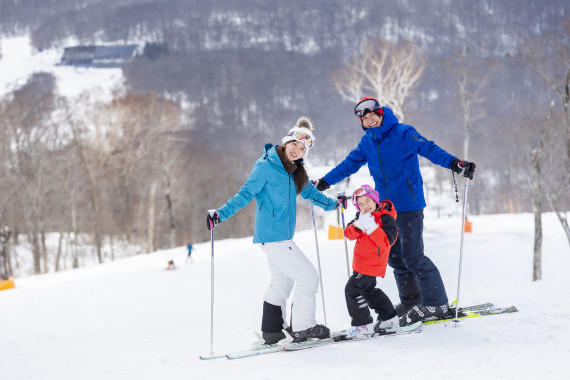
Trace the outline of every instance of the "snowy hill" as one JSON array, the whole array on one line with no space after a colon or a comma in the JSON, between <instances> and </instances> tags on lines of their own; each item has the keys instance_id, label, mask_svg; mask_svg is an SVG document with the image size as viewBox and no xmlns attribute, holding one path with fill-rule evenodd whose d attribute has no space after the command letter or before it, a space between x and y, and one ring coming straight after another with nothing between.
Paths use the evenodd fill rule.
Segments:
<instances>
[{"instance_id":1,"label":"snowy hill","mask_svg":"<svg viewBox=\"0 0 570 380\"><path fill-rule=\"evenodd\" d=\"M181 247L67 272L17 279L17 288L0 292L1 379L249 379L366 378L401 379L416 377L438 379L450 375L470 379L490 378L513 379L567 379L570 335L570 305L567 301L570 288L566 273L570 263L569 249L561 228L552 213L544 216L543 281L532 282L533 215L523 214L472 217L474 232L465 236L461 300L464 305L491 302L505 306L516 305L521 312L509 315L463 320L458 327L438 325L425 326L422 333L318 348L299 352L274 354L235 361L220 360L202 361L197 356L210 353L210 243L196 244L193 263L185 263L185 249ZM255 339L253 332L260 328L262 297L269 277L264 255L248 238L215 242L215 274L214 351L219 353L247 348ZM326 240L326 231L320 229L319 239L328 325L335 330L350 324L342 292L347 277L343 240ZM440 267L450 298L455 298L458 266L460 216L437 219L427 216L425 224L426 252ZM313 230L296 233L295 241L316 264ZM391 271L378 284L397 303L395 283ZM317 319L323 323L322 307L318 295ZM165 271L169 259L175 260L177 270Z\"/></svg>"},{"instance_id":2,"label":"snowy hill","mask_svg":"<svg viewBox=\"0 0 570 380\"><path fill-rule=\"evenodd\" d=\"M30 43L29 36L20 36L0 39L2 55L0 59L0 97L24 85L31 75L38 72L47 72L53 74L57 80L58 92L61 96L73 98L87 92L92 96L109 97L113 90L121 87L123 80L123 74L121 68L85 68L69 66L57 66L64 50L54 48L40 52L34 51Z\"/></svg>"}]
</instances>

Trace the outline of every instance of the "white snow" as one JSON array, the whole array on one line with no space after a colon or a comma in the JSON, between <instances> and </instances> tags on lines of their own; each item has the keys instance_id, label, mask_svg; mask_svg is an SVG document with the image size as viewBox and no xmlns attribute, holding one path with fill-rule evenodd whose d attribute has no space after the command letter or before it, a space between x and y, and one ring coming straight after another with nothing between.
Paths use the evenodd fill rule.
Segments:
<instances>
[{"instance_id":1,"label":"white snow","mask_svg":"<svg viewBox=\"0 0 570 380\"><path fill-rule=\"evenodd\" d=\"M224 359L201 361L198 356L210 354L210 285L211 243L195 244L194 263L186 263L184 247L124 259L96 266L64 272L16 279L16 288L0 292L0 379L280 379L377 377L387 379L419 377L431 379L458 375L462 378L543 379L565 379L569 370L570 310L568 299L570 288L566 273L570 263L568 243L554 214L544 214L543 281L532 282L533 216L529 214L472 216L474 233L466 234L461 287L461 304L491 302L503 306L516 305L520 311L514 314L465 320L457 327L441 325L424 326L423 333L327 346L298 352L273 354L234 361ZM215 241L214 353L245 349L256 340L253 332L260 328L262 297L269 278L264 255L248 238ZM327 240L325 229L318 232L328 325L335 330L349 325L343 291L347 275L343 240ZM443 276L450 299L456 296L460 237L460 215L438 219L427 214L425 225L426 252L437 264ZM314 233L309 230L297 232L295 240L316 265ZM391 270L378 284L395 302L399 301ZM324 322L320 293L317 308L317 320ZM169 259L175 260L177 270L165 270Z\"/></svg>"},{"instance_id":2,"label":"white snow","mask_svg":"<svg viewBox=\"0 0 570 380\"><path fill-rule=\"evenodd\" d=\"M0 38L1 47L0 68L0 97L23 86L33 73L42 72L52 73L56 77L58 88L58 93L62 96L73 98L87 92L93 97L108 99L111 95L113 90L120 88L124 81L121 68L94 68L63 66L58 66L64 50L54 48L40 52L33 50L28 36L20 36L16 37Z\"/></svg>"}]
</instances>

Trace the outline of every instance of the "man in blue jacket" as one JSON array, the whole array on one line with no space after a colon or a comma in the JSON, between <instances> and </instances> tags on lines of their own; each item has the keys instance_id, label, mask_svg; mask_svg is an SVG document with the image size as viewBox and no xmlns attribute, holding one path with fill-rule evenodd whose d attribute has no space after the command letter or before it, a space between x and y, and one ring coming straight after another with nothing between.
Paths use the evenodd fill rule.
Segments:
<instances>
[{"instance_id":1,"label":"man in blue jacket","mask_svg":"<svg viewBox=\"0 0 570 380\"><path fill-rule=\"evenodd\" d=\"M419 166L418 154L436 164L472 179L475 169L475 163L459 160L419 134L412 126L400 123L390 108L380 106L377 100L371 97L364 97L359 101L354 110L365 133L357 147L338 165L316 182L317 189L323 191L358 171L364 164L368 164L369 171L375 182L375 189L380 194L380 198L392 201L398 213L397 221L399 233L399 238L391 249L388 263L393 268L401 302L396 307L402 325L414 323L419 320L433 319L449 313L447 294L439 271L431 260L424 255L423 238L423 210L426 206L423 190L423 182Z\"/></svg>"}]
</instances>

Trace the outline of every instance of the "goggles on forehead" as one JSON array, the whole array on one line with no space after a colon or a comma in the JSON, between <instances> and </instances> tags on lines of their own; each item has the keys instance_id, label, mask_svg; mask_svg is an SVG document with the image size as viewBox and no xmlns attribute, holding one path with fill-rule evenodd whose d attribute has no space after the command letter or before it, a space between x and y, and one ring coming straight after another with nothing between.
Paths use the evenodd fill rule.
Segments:
<instances>
[{"instance_id":1,"label":"goggles on forehead","mask_svg":"<svg viewBox=\"0 0 570 380\"><path fill-rule=\"evenodd\" d=\"M367 99L360 102L355 106L354 111L356 116L360 118L364 117L367 113L376 112L378 112L382 114L384 113L380 106L380 105L377 100L373 99Z\"/></svg>"},{"instance_id":2,"label":"goggles on forehead","mask_svg":"<svg viewBox=\"0 0 570 380\"><path fill-rule=\"evenodd\" d=\"M368 189L363 187L364 188L360 188L355 191L352 196L352 201L353 205L357 206L358 202L357 203L357 198L361 196L371 195L375 195Z\"/></svg>"},{"instance_id":3,"label":"goggles on forehead","mask_svg":"<svg viewBox=\"0 0 570 380\"><path fill-rule=\"evenodd\" d=\"M308 133L301 131L290 131L288 135L289 136L291 136L297 141L303 142L305 146L307 149L311 149L313 146L314 142L314 138L309 135Z\"/></svg>"}]
</instances>

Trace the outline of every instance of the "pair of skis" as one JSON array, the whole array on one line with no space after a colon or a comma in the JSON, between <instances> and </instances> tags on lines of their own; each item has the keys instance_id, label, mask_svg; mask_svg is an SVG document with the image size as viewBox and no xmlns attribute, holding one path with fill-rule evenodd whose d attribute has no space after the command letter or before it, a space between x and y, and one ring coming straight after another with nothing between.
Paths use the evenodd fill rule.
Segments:
<instances>
[{"instance_id":1,"label":"pair of skis","mask_svg":"<svg viewBox=\"0 0 570 380\"><path fill-rule=\"evenodd\" d=\"M373 335L359 337L354 339L341 339L342 335L342 332L333 333L333 337L322 339L310 339L306 341L296 343L294 342L285 342L272 345L263 345L247 350L227 353L222 355L206 356L199 356L203 360L223 358L225 357L230 360L263 355L277 352L292 351L296 351L331 344L341 343L380 337L385 336L392 336L412 333L417 332L421 332L421 322L417 322L417 323L394 330L385 330Z\"/></svg>"},{"instance_id":2,"label":"pair of skis","mask_svg":"<svg viewBox=\"0 0 570 380\"><path fill-rule=\"evenodd\" d=\"M222 358L233 359L237 359L268 354L277 352L290 351L295 351L332 344L363 340L389 336L417 333L422 332L422 325L450 322L455 321L455 308L451 307L448 317L421 322L391 330L383 330L372 335L368 335L350 339L343 338L342 332L333 333L331 338L310 340L296 343L292 342L270 345L263 345L251 349L218 355L204 356L200 356L201 359L206 360ZM497 307L490 303L483 304L460 308L457 319L463 319L511 313L518 311L515 306L507 307Z\"/></svg>"}]
</instances>

